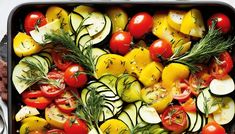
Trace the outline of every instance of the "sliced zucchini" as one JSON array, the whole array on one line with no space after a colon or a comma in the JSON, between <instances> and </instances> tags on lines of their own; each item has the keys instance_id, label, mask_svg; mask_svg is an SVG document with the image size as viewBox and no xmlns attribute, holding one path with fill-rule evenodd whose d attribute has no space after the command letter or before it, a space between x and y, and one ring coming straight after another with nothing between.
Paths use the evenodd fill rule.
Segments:
<instances>
[{"instance_id":1,"label":"sliced zucchini","mask_svg":"<svg viewBox=\"0 0 235 134\"><path fill-rule=\"evenodd\" d=\"M118 117L118 119L119 119L125 123L130 129L131 130L132 130L134 126L133 126L130 116L124 111L122 112L121 113Z\"/></svg>"},{"instance_id":2,"label":"sliced zucchini","mask_svg":"<svg viewBox=\"0 0 235 134\"><path fill-rule=\"evenodd\" d=\"M222 103L220 104L219 109L215 112L213 114L213 118L218 124L223 125L230 123L233 120L234 116L234 111L235 109L234 104L234 100L232 98L228 97L223 97L222 99Z\"/></svg>"},{"instance_id":3,"label":"sliced zucchini","mask_svg":"<svg viewBox=\"0 0 235 134\"><path fill-rule=\"evenodd\" d=\"M50 63L49 65L45 58L41 58L43 57L36 55L31 56L37 60L39 64L38 64L41 70L43 70L46 75L49 71ZM37 63L36 61L35 63Z\"/></svg>"},{"instance_id":4,"label":"sliced zucchini","mask_svg":"<svg viewBox=\"0 0 235 134\"><path fill-rule=\"evenodd\" d=\"M74 12L80 14L83 18L87 18L91 13L95 11L95 9L89 6L84 5L80 5L76 7L73 11Z\"/></svg>"},{"instance_id":5,"label":"sliced zucchini","mask_svg":"<svg viewBox=\"0 0 235 134\"><path fill-rule=\"evenodd\" d=\"M137 124L137 120L138 112L136 106L134 104L130 104L128 105L127 105L123 111L125 111L129 116L131 120L133 126L136 126Z\"/></svg>"},{"instance_id":6,"label":"sliced zucchini","mask_svg":"<svg viewBox=\"0 0 235 134\"><path fill-rule=\"evenodd\" d=\"M99 118L99 122L103 122L108 119L109 119L114 116L113 112L112 111L109 107L105 106L103 106L102 111L102 113Z\"/></svg>"},{"instance_id":7,"label":"sliced zucchini","mask_svg":"<svg viewBox=\"0 0 235 134\"><path fill-rule=\"evenodd\" d=\"M49 66L49 68L52 66L53 62L53 60L50 54L46 52L42 52L38 54L40 56L46 60Z\"/></svg>"},{"instance_id":8,"label":"sliced zucchini","mask_svg":"<svg viewBox=\"0 0 235 134\"><path fill-rule=\"evenodd\" d=\"M83 23L84 26L88 26L86 27L90 36L92 36L96 35L103 30L106 24L106 20L103 14L99 12L92 12L86 20L85 18L85 21Z\"/></svg>"},{"instance_id":9,"label":"sliced zucchini","mask_svg":"<svg viewBox=\"0 0 235 134\"><path fill-rule=\"evenodd\" d=\"M121 96L125 88L127 88L127 85L131 85L130 84L137 80L134 76L127 74L125 74L121 76L117 79L116 86L116 90L119 96Z\"/></svg>"},{"instance_id":10,"label":"sliced zucchini","mask_svg":"<svg viewBox=\"0 0 235 134\"><path fill-rule=\"evenodd\" d=\"M197 122L198 114L195 112L186 112L189 118L190 122L188 130L189 131L191 132L194 128Z\"/></svg>"},{"instance_id":11,"label":"sliced zucchini","mask_svg":"<svg viewBox=\"0 0 235 134\"><path fill-rule=\"evenodd\" d=\"M89 44L92 42L89 42L93 39L92 38L89 34L84 34L86 35L81 36L79 42L78 41L78 46L82 49L84 49L88 47L88 46L93 44Z\"/></svg>"},{"instance_id":12,"label":"sliced zucchini","mask_svg":"<svg viewBox=\"0 0 235 134\"><path fill-rule=\"evenodd\" d=\"M197 115L197 119L196 123L194 127L191 131L194 132L196 132L200 130L203 123L202 117L198 112Z\"/></svg>"},{"instance_id":13,"label":"sliced zucchini","mask_svg":"<svg viewBox=\"0 0 235 134\"><path fill-rule=\"evenodd\" d=\"M92 56L94 59L95 65L96 63L98 58L103 55L106 54L107 54L107 52L99 48L92 48ZM108 86L108 85L107 84L107 86Z\"/></svg>"},{"instance_id":14,"label":"sliced zucchini","mask_svg":"<svg viewBox=\"0 0 235 134\"><path fill-rule=\"evenodd\" d=\"M107 86L117 95L117 92L115 86L117 79L117 77L113 75L109 74L105 75L100 78L99 77L99 81L103 83Z\"/></svg>"},{"instance_id":15,"label":"sliced zucchini","mask_svg":"<svg viewBox=\"0 0 235 134\"><path fill-rule=\"evenodd\" d=\"M24 81L19 78L20 77L27 77L32 74L30 74L28 73L30 69L26 63L23 62L25 61L29 61L34 63L38 66L39 66L42 71L43 71L45 75L47 74L49 70L47 61L43 58L39 56L34 55L36 56L31 57L33 56L23 57L25 58L21 59L19 63L14 67L12 75L12 80L15 87L19 94L20 94L29 87L32 86L28 84ZM39 72L35 72L33 73L37 73Z\"/></svg>"},{"instance_id":16,"label":"sliced zucchini","mask_svg":"<svg viewBox=\"0 0 235 134\"><path fill-rule=\"evenodd\" d=\"M76 38L76 46L79 46L79 42L80 40L82 36L83 38L83 36L88 34L88 32L86 28L83 28L79 31L78 32Z\"/></svg>"},{"instance_id":17,"label":"sliced zucchini","mask_svg":"<svg viewBox=\"0 0 235 134\"><path fill-rule=\"evenodd\" d=\"M45 39L45 35L48 34L49 34L53 31L59 30L61 27L61 23L59 19L55 19L55 20L45 25L34 30L30 31L30 34L33 39L40 44L44 44L52 42L50 41Z\"/></svg>"},{"instance_id":18,"label":"sliced zucchini","mask_svg":"<svg viewBox=\"0 0 235 134\"><path fill-rule=\"evenodd\" d=\"M197 103L197 108L203 113L211 114L212 113L216 111L217 109L218 111L219 106L216 99L218 98L213 97L209 91L208 87L207 89L205 89L198 95L196 103Z\"/></svg>"},{"instance_id":19,"label":"sliced zucchini","mask_svg":"<svg viewBox=\"0 0 235 134\"><path fill-rule=\"evenodd\" d=\"M235 88L234 86L234 82L232 78L228 75L223 78L221 79L213 79L211 82L209 88L210 86L210 91L212 94L219 95L226 95L233 92Z\"/></svg>"},{"instance_id":20,"label":"sliced zucchini","mask_svg":"<svg viewBox=\"0 0 235 134\"><path fill-rule=\"evenodd\" d=\"M144 122L151 124L156 124L161 122L161 118L160 117L154 108L150 106L144 105L142 105L139 110L139 115Z\"/></svg>"},{"instance_id":21,"label":"sliced zucchini","mask_svg":"<svg viewBox=\"0 0 235 134\"><path fill-rule=\"evenodd\" d=\"M112 26L112 24L110 18L108 16L104 15L106 21L105 26L102 31L97 34L94 36L93 37L92 41L91 39L91 44L95 45L98 44L103 44L107 41L104 40L110 35L112 31L111 32Z\"/></svg>"},{"instance_id":22,"label":"sliced zucchini","mask_svg":"<svg viewBox=\"0 0 235 134\"><path fill-rule=\"evenodd\" d=\"M72 13L69 14L69 22L70 26L74 33L78 33L76 32L78 31L80 26L81 26L81 22L83 21L83 17L78 14L72 12Z\"/></svg>"}]
</instances>

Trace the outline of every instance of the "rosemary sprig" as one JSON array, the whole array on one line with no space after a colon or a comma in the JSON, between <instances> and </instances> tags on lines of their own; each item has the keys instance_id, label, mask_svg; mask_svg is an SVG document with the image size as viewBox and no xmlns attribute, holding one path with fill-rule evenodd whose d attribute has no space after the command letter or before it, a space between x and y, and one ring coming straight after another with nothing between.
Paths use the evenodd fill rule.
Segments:
<instances>
[{"instance_id":1,"label":"rosemary sprig","mask_svg":"<svg viewBox=\"0 0 235 134\"><path fill-rule=\"evenodd\" d=\"M90 94L89 98L87 99L86 104L83 103L81 99L77 97L79 103L76 110L75 115L79 118L87 122L88 125L90 130L94 129L95 128L98 133L100 133L98 123L100 114L101 114L103 108L103 104L104 100L103 101L103 96L98 95L98 93L94 90L96 89L88 89L91 91Z\"/></svg>"},{"instance_id":2,"label":"rosemary sprig","mask_svg":"<svg viewBox=\"0 0 235 134\"><path fill-rule=\"evenodd\" d=\"M70 53L67 54L63 57L67 60L69 60L79 64L83 66L86 70L87 74L92 75L94 75L95 67L95 59L92 55L92 45L87 45L89 46L85 48L87 49L83 49L81 48L76 46L75 42L73 41L68 33L61 29L61 30L54 31L49 34L46 34L45 37L46 40L49 40L56 44L60 44L67 49Z\"/></svg>"},{"instance_id":3,"label":"rosemary sprig","mask_svg":"<svg viewBox=\"0 0 235 134\"><path fill-rule=\"evenodd\" d=\"M41 62L36 63L26 59L22 61L21 62L25 64L30 68L26 71L25 72L26 76L18 76L18 79L28 85L31 86L36 83L38 82L44 84L51 84L57 87L60 87L61 86L60 81L54 80L48 78L47 75L45 68Z\"/></svg>"},{"instance_id":4,"label":"rosemary sprig","mask_svg":"<svg viewBox=\"0 0 235 134\"><path fill-rule=\"evenodd\" d=\"M211 104L207 104L211 101L210 99L212 98L208 98L204 95L203 91L202 93L204 101L203 103L203 107L206 117L208 117L210 109L214 106L222 103L223 99L221 98L215 98Z\"/></svg>"},{"instance_id":5,"label":"rosemary sprig","mask_svg":"<svg viewBox=\"0 0 235 134\"><path fill-rule=\"evenodd\" d=\"M216 56L222 52L223 52L235 44L235 36L228 36L228 38L225 38L220 30L215 28L216 22L213 22L212 26L210 27L208 32L199 42L194 45L190 51L181 56L177 57L175 57L179 54L175 54L168 60L171 62L176 62L184 64L188 66L191 70L192 71L197 71L200 69L195 65L199 63L204 63L208 62L211 57ZM183 48L178 48L181 49ZM181 51L176 51L179 52Z\"/></svg>"}]
</instances>

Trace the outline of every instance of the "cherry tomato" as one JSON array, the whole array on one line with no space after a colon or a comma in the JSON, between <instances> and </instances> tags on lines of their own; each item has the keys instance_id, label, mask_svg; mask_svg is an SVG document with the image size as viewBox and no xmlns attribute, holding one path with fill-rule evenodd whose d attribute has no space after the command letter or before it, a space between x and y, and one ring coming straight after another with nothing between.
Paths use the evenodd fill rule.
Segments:
<instances>
[{"instance_id":1,"label":"cherry tomato","mask_svg":"<svg viewBox=\"0 0 235 134\"><path fill-rule=\"evenodd\" d=\"M162 123L165 128L171 131L173 131L177 133L179 133L183 131L187 128L188 122L187 116L186 113L181 106L177 105L172 105L174 106L168 106L164 111L161 118L162 118Z\"/></svg>"},{"instance_id":2,"label":"cherry tomato","mask_svg":"<svg viewBox=\"0 0 235 134\"><path fill-rule=\"evenodd\" d=\"M174 85L172 89L173 91L173 98L181 102L185 101L190 97L191 93L190 87L188 81L184 79L180 80L175 82L175 87Z\"/></svg>"},{"instance_id":3,"label":"cherry tomato","mask_svg":"<svg viewBox=\"0 0 235 134\"><path fill-rule=\"evenodd\" d=\"M48 130L46 134L65 134L65 132L63 130L59 129L51 129L53 130Z\"/></svg>"},{"instance_id":4,"label":"cherry tomato","mask_svg":"<svg viewBox=\"0 0 235 134\"><path fill-rule=\"evenodd\" d=\"M215 28L220 29L221 29L222 32L225 33L229 32L231 28L231 23L229 17L222 13L216 13L214 14L209 18L207 22L208 26L211 26L213 21L217 22L216 23L216 24Z\"/></svg>"},{"instance_id":5,"label":"cherry tomato","mask_svg":"<svg viewBox=\"0 0 235 134\"><path fill-rule=\"evenodd\" d=\"M75 117L72 117L68 119L64 125L64 130L66 134L88 134L88 128L86 124L83 120L80 119Z\"/></svg>"},{"instance_id":6,"label":"cherry tomato","mask_svg":"<svg viewBox=\"0 0 235 134\"><path fill-rule=\"evenodd\" d=\"M138 13L132 17L128 25L128 30L134 38L140 38L145 34L147 33L152 29L153 25L153 19L151 15L149 13L145 12L141 12L139 13Z\"/></svg>"},{"instance_id":7,"label":"cherry tomato","mask_svg":"<svg viewBox=\"0 0 235 134\"><path fill-rule=\"evenodd\" d=\"M189 83L192 94L196 96L200 93L201 90L209 86L210 82L213 80L213 76L209 73L209 71L208 67L202 66L201 67L200 65L201 69L199 72L191 73L189 79Z\"/></svg>"},{"instance_id":8,"label":"cherry tomato","mask_svg":"<svg viewBox=\"0 0 235 134\"><path fill-rule=\"evenodd\" d=\"M40 90L28 90L30 91L26 91L22 93L22 99L24 103L28 106L34 107L42 110L46 108L51 102L51 99L44 97L42 91Z\"/></svg>"},{"instance_id":9,"label":"cherry tomato","mask_svg":"<svg viewBox=\"0 0 235 134\"><path fill-rule=\"evenodd\" d=\"M29 34L29 32L35 29L35 28L43 26L47 24L47 21L45 17L41 12L37 11L33 11L33 12L28 13L24 21L24 28L27 34Z\"/></svg>"},{"instance_id":10,"label":"cherry tomato","mask_svg":"<svg viewBox=\"0 0 235 134\"><path fill-rule=\"evenodd\" d=\"M226 132L224 128L220 125L214 121L212 121L210 122L203 127L202 130L202 134L226 134Z\"/></svg>"},{"instance_id":11,"label":"cherry tomato","mask_svg":"<svg viewBox=\"0 0 235 134\"><path fill-rule=\"evenodd\" d=\"M214 58L211 63L210 66L210 74L217 79L220 79L227 75L232 69L233 67L233 61L229 53L228 52L224 52L220 54L218 58Z\"/></svg>"},{"instance_id":12,"label":"cherry tomato","mask_svg":"<svg viewBox=\"0 0 235 134\"><path fill-rule=\"evenodd\" d=\"M84 86L87 82L87 76L84 71L84 70L81 66L77 64L74 64L70 66L66 69L64 76L64 79L67 85L70 85L68 86L79 88Z\"/></svg>"},{"instance_id":13,"label":"cherry tomato","mask_svg":"<svg viewBox=\"0 0 235 134\"><path fill-rule=\"evenodd\" d=\"M132 41L132 37L130 33L131 32L119 31L117 32L115 32L112 36L110 42L110 48L113 53L117 53L123 55L124 55L129 52L131 45Z\"/></svg>"},{"instance_id":14,"label":"cherry tomato","mask_svg":"<svg viewBox=\"0 0 235 134\"><path fill-rule=\"evenodd\" d=\"M49 97L55 97L59 95L64 92L65 86L64 77L64 73L60 71L53 71L49 72L47 76L48 76L48 77L50 81L51 79L50 84L42 84L41 83L40 88L44 96Z\"/></svg>"},{"instance_id":15,"label":"cherry tomato","mask_svg":"<svg viewBox=\"0 0 235 134\"><path fill-rule=\"evenodd\" d=\"M196 107L195 100L191 98L190 98L185 102L181 104L181 105L186 112L196 112Z\"/></svg>"},{"instance_id":16,"label":"cherry tomato","mask_svg":"<svg viewBox=\"0 0 235 134\"><path fill-rule=\"evenodd\" d=\"M74 96L74 92L77 96L78 98L79 96L79 95L76 88L67 87L65 92L58 96L55 100L56 105L60 110L61 111L68 114L72 114L70 113L75 110L77 106L78 102L78 101L75 100L78 99Z\"/></svg>"},{"instance_id":17,"label":"cherry tomato","mask_svg":"<svg viewBox=\"0 0 235 134\"><path fill-rule=\"evenodd\" d=\"M63 57L66 53L66 50L60 50L62 51L55 50L54 51L53 50L51 54L53 59L53 60L57 68L58 68L63 71L64 71L73 63L69 61L63 59Z\"/></svg>"},{"instance_id":18,"label":"cherry tomato","mask_svg":"<svg viewBox=\"0 0 235 134\"><path fill-rule=\"evenodd\" d=\"M169 58L173 54L171 46L168 42L164 40L159 39L155 41L150 45L149 49L151 58L155 61L158 62L160 62L162 60Z\"/></svg>"}]
</instances>

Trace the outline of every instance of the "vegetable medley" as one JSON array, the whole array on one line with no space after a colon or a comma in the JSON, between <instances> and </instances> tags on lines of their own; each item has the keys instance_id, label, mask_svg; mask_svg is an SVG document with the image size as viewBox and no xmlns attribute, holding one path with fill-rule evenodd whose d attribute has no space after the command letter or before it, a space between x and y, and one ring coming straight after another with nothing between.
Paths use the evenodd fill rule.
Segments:
<instances>
[{"instance_id":1,"label":"vegetable medley","mask_svg":"<svg viewBox=\"0 0 235 134\"><path fill-rule=\"evenodd\" d=\"M14 53L21 59L13 69L12 80L15 88L22 98L22 107L15 116L15 120L20 123L20 127L17 131L21 134L33 134L37 133L56 134L147 134L187 133L218 134L225 134L224 125L232 121L235 113L234 100L230 97L234 90L234 82L229 73L233 68L233 62L230 51L235 42L235 37L231 35L232 31L230 19L225 13L214 13L208 18L202 15L199 9L179 9L150 12L146 11L136 11L130 14L126 11L128 7L112 7L101 9L85 5L78 5L70 12L58 6L50 6L44 14L40 11L29 12L24 19L24 27L14 38L13 45Z\"/></svg>"}]
</instances>

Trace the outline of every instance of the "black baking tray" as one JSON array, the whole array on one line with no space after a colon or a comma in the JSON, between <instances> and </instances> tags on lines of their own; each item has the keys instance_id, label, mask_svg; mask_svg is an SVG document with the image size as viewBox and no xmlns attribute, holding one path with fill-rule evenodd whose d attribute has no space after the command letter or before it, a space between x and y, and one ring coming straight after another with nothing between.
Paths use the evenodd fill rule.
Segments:
<instances>
[{"instance_id":1,"label":"black baking tray","mask_svg":"<svg viewBox=\"0 0 235 134\"><path fill-rule=\"evenodd\" d=\"M8 120L9 126L8 133L10 134L17 133L17 129L19 129L19 123L16 122L14 116L21 105L20 100L20 96L14 87L11 78L12 71L14 67L19 60L19 59L14 53L12 45L13 45L13 39L17 32L22 30L22 26L23 20L28 12L36 10L43 11L41 12L45 13L47 7L52 5L56 5L64 8L70 11L76 6L82 4L94 6L102 11L102 7L105 7L113 5L117 5L122 6L127 9L128 12L134 13L137 11L148 11L153 13L154 11L166 9L184 9L186 10L191 8L195 8L199 9L204 17L208 18L209 15L216 12L222 12L227 14L231 18L231 22L233 27L231 34L235 34L235 9L228 4L222 2L214 1L158 1L160 0L152 1L145 0L137 1L111 1L107 0L99 1L85 1L79 0L75 2L35 2L25 3L18 6L13 9L10 14L8 20L8 60L8 102L8 112L9 116ZM227 133L231 134L235 134L235 119L229 124L225 125ZM231 75L235 81L235 70ZM235 58L235 56L235 50L233 54ZM233 94L232 96L234 99L235 97Z\"/></svg>"}]
</instances>

